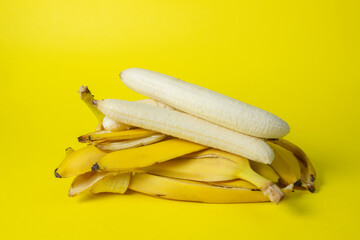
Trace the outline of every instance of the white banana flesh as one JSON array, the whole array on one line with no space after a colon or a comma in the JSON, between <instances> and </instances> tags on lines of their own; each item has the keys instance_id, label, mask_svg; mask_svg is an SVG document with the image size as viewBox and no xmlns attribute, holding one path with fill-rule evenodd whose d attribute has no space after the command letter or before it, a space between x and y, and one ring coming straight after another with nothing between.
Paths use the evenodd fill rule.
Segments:
<instances>
[{"instance_id":1,"label":"white banana flesh","mask_svg":"<svg viewBox=\"0 0 360 240\"><path fill-rule=\"evenodd\" d=\"M102 125L105 130L112 131L117 131L128 130L135 127L130 126L120 122L118 122L106 116L105 116L102 121ZM138 102L155 106L163 108L173 109L172 107L168 106L167 105L152 99L142 99L135 102Z\"/></svg>"},{"instance_id":2,"label":"white banana flesh","mask_svg":"<svg viewBox=\"0 0 360 240\"><path fill-rule=\"evenodd\" d=\"M241 133L261 138L280 138L288 134L290 130L289 126L285 121L273 114L261 109L229 97L205 88L157 72L136 68L130 68L121 72L120 76L125 85L136 92L166 104L179 110Z\"/></svg>"},{"instance_id":3,"label":"white banana flesh","mask_svg":"<svg viewBox=\"0 0 360 240\"><path fill-rule=\"evenodd\" d=\"M102 122L102 125L105 130L110 131L119 131L128 130L132 128L131 126L115 121L110 118L106 116L105 116Z\"/></svg>"},{"instance_id":4,"label":"white banana flesh","mask_svg":"<svg viewBox=\"0 0 360 240\"><path fill-rule=\"evenodd\" d=\"M274 153L272 149L264 140L239 133L185 113L169 109L136 102L132 102L114 99L101 100L93 101L93 104L108 117L116 121L165 134L183 139L196 143L211 147L239 155L254 161L270 164L274 158Z\"/></svg>"}]
</instances>

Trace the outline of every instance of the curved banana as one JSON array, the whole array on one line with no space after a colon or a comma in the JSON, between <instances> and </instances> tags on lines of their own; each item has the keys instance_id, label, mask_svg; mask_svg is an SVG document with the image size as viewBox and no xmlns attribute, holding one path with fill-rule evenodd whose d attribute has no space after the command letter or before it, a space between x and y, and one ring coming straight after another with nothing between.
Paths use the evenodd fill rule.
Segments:
<instances>
[{"instance_id":1,"label":"curved banana","mask_svg":"<svg viewBox=\"0 0 360 240\"><path fill-rule=\"evenodd\" d=\"M179 139L171 139L138 148L133 148L112 152L100 159L97 163L93 165L92 170L95 171L99 170L106 171L117 171L132 170L136 169L150 166L159 163L182 156L187 154L208 148L205 146Z\"/></svg>"},{"instance_id":2,"label":"curved banana","mask_svg":"<svg viewBox=\"0 0 360 240\"><path fill-rule=\"evenodd\" d=\"M164 103L177 109L221 126L249 135L261 138L279 138L285 136L290 130L288 124L280 118L266 111L221 94L210 90L160 73L138 68L130 68L121 72L120 76L125 85L131 89L141 94Z\"/></svg>"},{"instance_id":3,"label":"curved banana","mask_svg":"<svg viewBox=\"0 0 360 240\"><path fill-rule=\"evenodd\" d=\"M237 179L243 179L253 184L263 191L267 196L268 194L271 201L277 204L284 196L281 190L274 183L258 174L251 169L248 159L238 157L235 162L234 160L222 158L183 158L173 159L169 161L142 169L138 169L141 171L167 177L184 179L187 180L210 182L225 181Z\"/></svg>"},{"instance_id":4,"label":"curved banana","mask_svg":"<svg viewBox=\"0 0 360 240\"><path fill-rule=\"evenodd\" d=\"M296 145L284 139L277 139L279 140L274 140L273 142L278 145L281 146L290 151L302 162L305 167L307 167L311 180L311 182L314 182L316 178L316 173L312 163L311 162L308 157L303 150Z\"/></svg>"},{"instance_id":5,"label":"curved banana","mask_svg":"<svg viewBox=\"0 0 360 240\"><path fill-rule=\"evenodd\" d=\"M67 150L66 153L67 153L65 158L55 170L55 176L58 178L63 178L70 177L82 174L91 171L92 166L104 156L107 154L107 153L100 150L92 145L90 145L75 151L71 150Z\"/></svg>"},{"instance_id":6,"label":"curved banana","mask_svg":"<svg viewBox=\"0 0 360 240\"><path fill-rule=\"evenodd\" d=\"M271 163L274 157L273 149L263 140L236 132L182 112L169 109L136 102L131 102L122 100L110 99L93 101L94 105L107 116L117 121L127 124L169 135L207 146L219 149L239 155L255 161L266 163Z\"/></svg>"},{"instance_id":7,"label":"curved banana","mask_svg":"<svg viewBox=\"0 0 360 240\"><path fill-rule=\"evenodd\" d=\"M290 185L301 186L301 172L299 163L295 156L289 151L286 149L270 142L270 146L274 149L275 154L275 158L271 165L271 166L276 172L280 177L280 183L284 185Z\"/></svg>"},{"instance_id":8,"label":"curved banana","mask_svg":"<svg viewBox=\"0 0 360 240\"><path fill-rule=\"evenodd\" d=\"M315 192L315 187L314 182L316 175L315 171L312 164L309 159L306 155L299 147L292 143L284 139L280 139L276 140L273 140L274 143L290 151L294 154L298 161L300 166L301 174L302 185L301 186L311 192Z\"/></svg>"},{"instance_id":9,"label":"curved banana","mask_svg":"<svg viewBox=\"0 0 360 240\"><path fill-rule=\"evenodd\" d=\"M239 156L229 153L215 149L211 148L205 150L194 153L189 154L184 156L184 157L191 158L222 158L229 159L233 161L238 161L243 162L243 157ZM280 178L273 168L266 164L260 163L253 161L249 161L251 167L255 172L277 184L280 180Z\"/></svg>"},{"instance_id":10,"label":"curved banana","mask_svg":"<svg viewBox=\"0 0 360 240\"><path fill-rule=\"evenodd\" d=\"M270 201L269 197L265 195L260 191L252 191L251 189L241 188L237 188L214 186L204 183L158 176L142 173L133 175L130 184L129 189L146 194L167 199L187 201L210 203L230 203L253 202L265 202Z\"/></svg>"}]
</instances>

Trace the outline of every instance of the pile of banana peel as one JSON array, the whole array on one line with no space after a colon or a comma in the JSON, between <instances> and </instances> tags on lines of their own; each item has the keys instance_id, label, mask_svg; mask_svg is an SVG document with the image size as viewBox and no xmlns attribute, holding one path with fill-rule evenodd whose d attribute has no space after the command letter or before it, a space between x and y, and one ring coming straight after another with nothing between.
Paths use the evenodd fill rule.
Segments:
<instances>
[{"instance_id":1,"label":"pile of banana peel","mask_svg":"<svg viewBox=\"0 0 360 240\"><path fill-rule=\"evenodd\" d=\"M149 98L133 102L116 99L95 100L88 87L81 86L79 90L81 100L87 105L99 122L93 131L78 137L78 141L86 145L78 150L67 148L65 158L55 170L55 177L60 178L75 177L69 190L69 196L76 196L85 192L98 193L114 193L125 194L129 190L157 197L175 200L210 203L272 202L278 204L286 195L298 190L316 191L314 183L316 176L314 168L308 157L299 147L283 138L290 130L288 124L278 117L266 111L202 87L159 73L143 69L133 68L122 71L120 76L125 86Z\"/></svg>"}]
</instances>

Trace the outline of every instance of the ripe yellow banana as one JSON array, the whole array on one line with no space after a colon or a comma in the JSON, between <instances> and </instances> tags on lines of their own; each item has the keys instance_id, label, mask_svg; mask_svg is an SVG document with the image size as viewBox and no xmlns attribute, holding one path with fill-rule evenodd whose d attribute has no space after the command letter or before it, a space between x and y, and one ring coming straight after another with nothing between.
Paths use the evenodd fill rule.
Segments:
<instances>
[{"instance_id":1,"label":"ripe yellow banana","mask_svg":"<svg viewBox=\"0 0 360 240\"><path fill-rule=\"evenodd\" d=\"M234 160L222 158L181 158L175 159L159 164L148 167L140 170L145 172L167 177L198 181L208 182L225 181L237 179L243 179L253 184L263 191L267 196L268 194L271 201L277 204L284 196L281 190L274 183L258 174L252 170L248 160L244 158L238 157L235 162Z\"/></svg>"},{"instance_id":2,"label":"ripe yellow banana","mask_svg":"<svg viewBox=\"0 0 360 240\"><path fill-rule=\"evenodd\" d=\"M206 150L194 153L189 154L183 157L194 158L222 158L229 159L235 162L238 161L243 162L242 157L229 153L215 149L210 148ZM257 173L270 180L275 183L278 183L280 178L278 174L269 165L253 161L249 161L251 168Z\"/></svg>"},{"instance_id":3,"label":"ripe yellow banana","mask_svg":"<svg viewBox=\"0 0 360 240\"><path fill-rule=\"evenodd\" d=\"M253 191L250 189L214 186L204 183L170 178L148 174L142 173L133 175L129 187L129 189L146 194L163 198L176 200L211 203L230 203L253 202L265 202L270 201L269 197L265 195L260 191ZM285 191L288 192L287 188Z\"/></svg>"},{"instance_id":4,"label":"ripe yellow banana","mask_svg":"<svg viewBox=\"0 0 360 240\"><path fill-rule=\"evenodd\" d=\"M66 152L66 157L55 170L55 176L58 178L63 178L75 176L91 171L92 166L100 159L107 154L107 153L100 150L92 145L90 145L75 151L68 149Z\"/></svg>"},{"instance_id":5,"label":"ripe yellow banana","mask_svg":"<svg viewBox=\"0 0 360 240\"><path fill-rule=\"evenodd\" d=\"M184 157L191 158L221 158L228 159L232 161L240 163L244 162L244 158L240 156L226 152L219 150L210 148L205 150L189 154L184 156ZM252 161L247 161L249 162L251 167L255 172L272 181L273 182L278 183L280 178L278 174L268 165ZM255 166L255 168L252 167Z\"/></svg>"},{"instance_id":6,"label":"ripe yellow banana","mask_svg":"<svg viewBox=\"0 0 360 240\"><path fill-rule=\"evenodd\" d=\"M131 148L149 145L153 143L155 143L163 140L168 136L161 134L156 134L151 136L137 139L126 140L117 142L101 142L95 145L95 146L101 150L106 151L116 151Z\"/></svg>"},{"instance_id":7,"label":"ripe yellow banana","mask_svg":"<svg viewBox=\"0 0 360 240\"><path fill-rule=\"evenodd\" d=\"M277 140L273 140L272 142L290 151L294 154L298 161L300 166L301 173L302 187L310 191L310 192L314 192L316 190L315 187L314 182L316 175L315 171L312 164L309 159L306 155L299 147L292 143L284 139L279 139Z\"/></svg>"},{"instance_id":8,"label":"ripe yellow banana","mask_svg":"<svg viewBox=\"0 0 360 240\"><path fill-rule=\"evenodd\" d=\"M120 72L121 79L127 87L141 94L164 103L179 110L206 120L221 126L249 135L261 138L279 138L285 136L290 130L288 124L277 116L266 111L205 88L159 73L143 69L135 68L131 68Z\"/></svg>"},{"instance_id":9,"label":"ripe yellow banana","mask_svg":"<svg viewBox=\"0 0 360 240\"><path fill-rule=\"evenodd\" d=\"M78 138L79 142L86 143L98 141L114 141L123 140L136 139L150 136L155 134L155 132L144 129L129 129L131 130L127 130L115 132L108 131L94 132L83 135Z\"/></svg>"},{"instance_id":10,"label":"ripe yellow banana","mask_svg":"<svg viewBox=\"0 0 360 240\"><path fill-rule=\"evenodd\" d=\"M310 175L311 181L312 182L314 182L316 178L316 173L314 168L311 162L303 150L296 145L284 139L277 139L279 140L274 140L273 142L278 145L281 146L290 151L299 159L308 170L308 174Z\"/></svg>"},{"instance_id":11,"label":"ripe yellow banana","mask_svg":"<svg viewBox=\"0 0 360 240\"><path fill-rule=\"evenodd\" d=\"M186 155L186 156L183 157L202 158L222 158L229 159L233 161L241 161L242 158L236 155L215 149L210 148L206 150ZM268 165L266 164L260 163L253 161L249 161L251 167L255 172L268 179L275 183L278 183L280 179L279 175L275 172L275 170Z\"/></svg>"},{"instance_id":12,"label":"ripe yellow banana","mask_svg":"<svg viewBox=\"0 0 360 240\"><path fill-rule=\"evenodd\" d=\"M116 171L133 170L150 166L159 163L182 156L187 154L208 148L205 146L179 139L170 139L164 141L145 146L138 148L133 148L112 152L100 159L97 163L93 165L92 170L95 171L99 170L106 171Z\"/></svg>"},{"instance_id":13,"label":"ripe yellow banana","mask_svg":"<svg viewBox=\"0 0 360 240\"><path fill-rule=\"evenodd\" d=\"M301 172L299 163L297 159L291 152L284 148L275 144L270 142L270 146L274 149L275 154L275 158L271 165L271 166L280 177L280 183L283 185L288 185L301 186Z\"/></svg>"},{"instance_id":14,"label":"ripe yellow banana","mask_svg":"<svg viewBox=\"0 0 360 240\"><path fill-rule=\"evenodd\" d=\"M262 162L268 164L272 162L274 155L272 148L263 140L236 132L184 113L169 109L136 102L131 102L120 100L109 99L103 100L93 101L94 105L107 116L117 121L127 124L158 132L190 141L196 143L230 152L247 158L256 161Z\"/></svg>"}]
</instances>

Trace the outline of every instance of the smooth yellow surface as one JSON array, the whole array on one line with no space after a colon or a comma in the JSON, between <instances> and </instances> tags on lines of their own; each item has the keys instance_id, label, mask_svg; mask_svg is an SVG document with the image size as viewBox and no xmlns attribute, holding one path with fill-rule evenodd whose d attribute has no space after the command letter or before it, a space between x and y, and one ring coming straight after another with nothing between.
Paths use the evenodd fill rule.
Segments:
<instances>
[{"instance_id":1,"label":"smooth yellow surface","mask_svg":"<svg viewBox=\"0 0 360 240\"><path fill-rule=\"evenodd\" d=\"M178 0L168 1L106 0L100 1L52 0L34 1L0 0L0 30L1 128L1 198L0 231L2 239L166 239L351 239L358 237L359 213L359 163L360 133L359 129L360 33L360 1L216 1ZM80 85L87 85L97 98L118 98L130 100L141 99L140 95L126 88L119 80L120 71L130 67L139 67L161 72L195 83L265 109L280 116L291 125L291 133L286 138L301 146L310 157L318 173L316 184L319 191L315 193L296 193L289 196L277 206L271 203L216 205L170 201L133 193L124 196L108 194L94 196L90 194L70 199L67 194L71 179L55 179L53 172L63 158L67 147L80 148L77 137L94 130L97 124L96 119L79 98L77 91Z\"/></svg>"}]
</instances>

